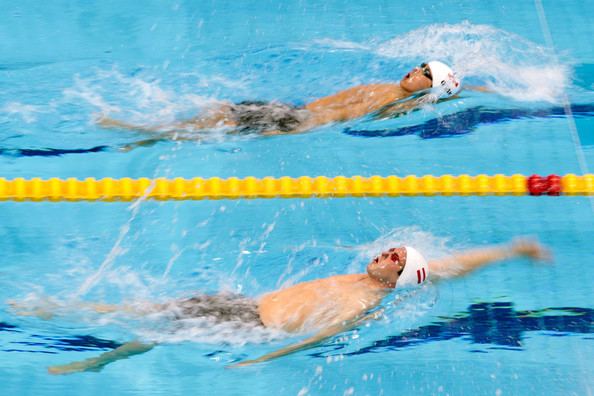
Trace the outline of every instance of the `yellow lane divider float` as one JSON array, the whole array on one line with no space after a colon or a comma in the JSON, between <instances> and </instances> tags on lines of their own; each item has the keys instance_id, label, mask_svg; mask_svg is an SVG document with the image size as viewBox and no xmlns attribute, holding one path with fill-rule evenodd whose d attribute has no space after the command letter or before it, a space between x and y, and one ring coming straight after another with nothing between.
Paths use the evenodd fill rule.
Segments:
<instances>
[{"instance_id":1,"label":"yellow lane divider float","mask_svg":"<svg viewBox=\"0 0 594 396\"><path fill-rule=\"evenodd\" d=\"M568 174L564 176L550 175L545 177L537 175L527 176L516 174L511 176L501 175L475 175L410 176L401 177L393 176L349 177L339 176L331 178L322 176L314 177L303 176L298 178L284 177L277 178L267 177L262 178L248 177L241 179L233 177L225 179L215 177L211 178L138 179L124 178L118 179L106 178L98 180L91 178L82 180L71 178L65 179L52 178L45 180L36 177L31 179L17 178L9 180L0 177L0 200L30 201L132 201L141 198L165 200L240 199L267 198L305 198L429 196L476 195L594 195L594 174L578 175Z\"/></svg>"}]
</instances>

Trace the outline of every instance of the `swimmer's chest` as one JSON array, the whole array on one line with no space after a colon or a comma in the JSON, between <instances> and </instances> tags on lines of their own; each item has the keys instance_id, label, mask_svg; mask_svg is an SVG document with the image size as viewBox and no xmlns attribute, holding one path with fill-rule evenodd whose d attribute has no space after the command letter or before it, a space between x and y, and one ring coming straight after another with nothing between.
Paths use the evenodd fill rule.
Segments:
<instances>
[{"instance_id":1,"label":"swimmer's chest","mask_svg":"<svg viewBox=\"0 0 594 396\"><path fill-rule=\"evenodd\" d=\"M362 274L344 275L302 283L282 290L264 295L260 300L259 306L261 319L266 326L282 329L286 331L308 331L312 327L316 328L328 326L354 317L366 311L379 304L384 295L376 290L370 288L361 282Z\"/></svg>"}]
</instances>

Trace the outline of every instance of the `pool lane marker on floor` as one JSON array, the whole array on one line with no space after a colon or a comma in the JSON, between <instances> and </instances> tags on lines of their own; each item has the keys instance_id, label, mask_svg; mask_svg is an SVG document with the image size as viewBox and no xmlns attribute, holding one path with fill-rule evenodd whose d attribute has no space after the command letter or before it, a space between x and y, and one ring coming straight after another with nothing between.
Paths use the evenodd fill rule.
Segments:
<instances>
[{"instance_id":1,"label":"pool lane marker on floor","mask_svg":"<svg viewBox=\"0 0 594 396\"><path fill-rule=\"evenodd\" d=\"M249 199L262 198L321 198L366 197L431 196L481 196L494 195L498 196L547 195L552 196L575 195L594 195L594 174L577 175L569 174L562 176L554 175L542 176L538 175L526 176L518 174L508 176L499 174L491 176L482 174L474 176L464 174L460 175L389 176L353 177L340 176L329 178L324 176L312 177L266 177L262 178L248 177L241 179L234 177L226 179L215 177L211 178L173 179L159 178L155 179L143 178L136 179L126 178L117 179L109 178L100 179L88 178L81 180L73 178L64 179L52 178L46 180L39 178L26 179L18 178L10 180L0 177L0 200L21 201L132 201L141 198L161 200Z\"/></svg>"}]
</instances>

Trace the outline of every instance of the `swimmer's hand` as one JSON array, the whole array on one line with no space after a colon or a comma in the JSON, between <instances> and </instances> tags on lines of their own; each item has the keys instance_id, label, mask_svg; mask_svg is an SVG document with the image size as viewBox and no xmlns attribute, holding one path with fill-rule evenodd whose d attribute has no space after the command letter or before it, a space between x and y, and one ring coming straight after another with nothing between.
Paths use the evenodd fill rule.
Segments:
<instances>
[{"instance_id":1,"label":"swimmer's hand","mask_svg":"<svg viewBox=\"0 0 594 396\"><path fill-rule=\"evenodd\" d=\"M149 351L156 345L154 344L144 344L136 341L126 343L111 351L106 352L97 357L84 360L63 365L52 366L48 367L48 373L55 375L70 374L80 372L87 372L92 371L97 372L104 368L107 364Z\"/></svg>"},{"instance_id":2,"label":"swimmer's hand","mask_svg":"<svg viewBox=\"0 0 594 396\"><path fill-rule=\"evenodd\" d=\"M537 261L552 262L552 255L549 249L546 248L537 241L538 240L527 238L519 238L512 241L511 246L511 250L515 255L532 259Z\"/></svg>"}]
</instances>

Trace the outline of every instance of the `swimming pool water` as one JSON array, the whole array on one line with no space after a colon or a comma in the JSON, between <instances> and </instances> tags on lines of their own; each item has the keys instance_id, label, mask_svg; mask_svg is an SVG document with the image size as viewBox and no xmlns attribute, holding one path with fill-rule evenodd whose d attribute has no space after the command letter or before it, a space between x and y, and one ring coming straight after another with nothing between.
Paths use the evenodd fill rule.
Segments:
<instances>
[{"instance_id":1,"label":"swimming pool water","mask_svg":"<svg viewBox=\"0 0 594 396\"><path fill-rule=\"evenodd\" d=\"M592 277L593 205L586 197L422 197L389 199L279 200L114 203L0 203L0 376L4 394L286 394L298 395L370 394L591 394L594 390ZM523 2L419 1L414 3L321 1L169 2L3 2L0 24L0 177L193 177L410 174L583 173L594 167L593 28L594 7L588 2ZM155 322L72 313L46 320L15 315L5 302L11 299L39 302L165 300L197 291L231 290L253 296L296 282L347 272L364 271L366 260L385 245L407 242L418 246L431 258L465 248L506 241L518 235L535 235L553 249L555 264L541 266L518 260L487 268L462 279L430 285L389 312L388 319L328 341L322 346L262 365L236 371L223 368L235 359L254 358L299 338L269 340L262 334L223 335L192 328L173 331ZM122 154L116 148L144 137L137 133L99 129L93 122L96 113L109 113L126 120L152 122L188 118L212 100L274 99L299 104L356 84L396 79L427 57L443 58L462 71L468 83L489 85L496 94L465 92L459 100L434 106L395 120L362 120L322 127L308 134L272 137L216 135L206 142L164 142ZM109 365L100 372L58 377L47 375L46 366L93 357L135 336L164 343L148 353ZM567 117L566 104L570 102L574 117Z\"/></svg>"}]
</instances>

